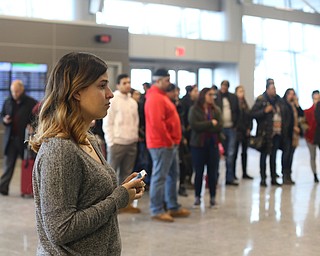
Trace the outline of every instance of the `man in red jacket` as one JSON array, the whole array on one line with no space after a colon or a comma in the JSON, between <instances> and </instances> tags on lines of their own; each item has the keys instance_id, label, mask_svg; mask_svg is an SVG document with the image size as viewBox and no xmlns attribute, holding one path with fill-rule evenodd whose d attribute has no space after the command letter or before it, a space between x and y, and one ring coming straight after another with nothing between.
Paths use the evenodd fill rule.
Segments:
<instances>
[{"instance_id":1,"label":"man in red jacket","mask_svg":"<svg viewBox=\"0 0 320 256\"><path fill-rule=\"evenodd\" d=\"M153 168L150 187L150 207L151 215L154 220L169 222L173 222L175 217L186 217L190 215L190 211L184 208L181 208L177 201L177 180L179 176L179 169L178 146L181 140L181 128L179 116L175 106L166 95L166 90L170 83L170 76L167 70L163 69L158 69L153 76L154 83L147 92L146 97L145 109L146 127L146 139L147 147L151 155L153 164ZM164 208L164 202L168 210L167 212Z\"/></svg>"}]
</instances>

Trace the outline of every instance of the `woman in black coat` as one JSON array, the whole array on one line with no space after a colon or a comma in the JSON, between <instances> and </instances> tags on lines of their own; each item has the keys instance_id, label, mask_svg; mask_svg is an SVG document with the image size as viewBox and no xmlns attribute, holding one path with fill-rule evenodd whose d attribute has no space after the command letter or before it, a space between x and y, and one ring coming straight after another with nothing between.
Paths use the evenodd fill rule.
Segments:
<instances>
[{"instance_id":1,"label":"woman in black coat","mask_svg":"<svg viewBox=\"0 0 320 256\"><path fill-rule=\"evenodd\" d=\"M236 166L236 161L238 153L239 145L241 144L242 149L241 156L242 172L243 170L242 178L245 179L253 179L252 177L247 174L247 157L248 141L252 127L252 119L250 113L250 109L245 98L245 93L244 88L242 85L238 85L240 86L237 86L235 92L238 98L240 112L239 114L238 121L236 129L237 129L237 140L235 149L235 153L234 166Z\"/></svg>"}]
</instances>

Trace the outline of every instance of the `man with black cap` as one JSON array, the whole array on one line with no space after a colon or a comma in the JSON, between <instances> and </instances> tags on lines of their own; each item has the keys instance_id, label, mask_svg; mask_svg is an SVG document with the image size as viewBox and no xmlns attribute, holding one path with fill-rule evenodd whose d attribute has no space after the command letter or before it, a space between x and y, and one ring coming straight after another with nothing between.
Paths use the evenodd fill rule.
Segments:
<instances>
[{"instance_id":1,"label":"man with black cap","mask_svg":"<svg viewBox=\"0 0 320 256\"><path fill-rule=\"evenodd\" d=\"M186 217L190 215L190 211L180 206L177 201L177 180L179 176L179 166L178 147L180 143L182 134L179 116L175 106L166 94L166 91L170 84L170 76L167 70L163 69L159 69L154 73L153 78L154 83L148 91L146 95L145 111L146 125L146 142L153 161L153 167L150 188L150 208L152 219L167 222L173 222L175 217ZM164 207L164 202L166 206L167 212Z\"/></svg>"}]
</instances>

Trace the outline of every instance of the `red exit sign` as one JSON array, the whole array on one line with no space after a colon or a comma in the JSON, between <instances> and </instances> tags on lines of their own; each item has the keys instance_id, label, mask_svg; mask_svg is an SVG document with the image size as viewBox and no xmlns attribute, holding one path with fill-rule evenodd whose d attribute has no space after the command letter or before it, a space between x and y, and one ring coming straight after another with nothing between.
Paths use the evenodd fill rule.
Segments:
<instances>
[{"instance_id":1,"label":"red exit sign","mask_svg":"<svg viewBox=\"0 0 320 256\"><path fill-rule=\"evenodd\" d=\"M185 56L185 47L178 46L180 47L176 47L175 50L175 56L179 57L184 56Z\"/></svg>"},{"instance_id":2,"label":"red exit sign","mask_svg":"<svg viewBox=\"0 0 320 256\"><path fill-rule=\"evenodd\" d=\"M103 35L96 35L95 37L95 41L100 43L104 43L104 44L112 42L111 41L111 35L105 34L101 34Z\"/></svg>"}]
</instances>

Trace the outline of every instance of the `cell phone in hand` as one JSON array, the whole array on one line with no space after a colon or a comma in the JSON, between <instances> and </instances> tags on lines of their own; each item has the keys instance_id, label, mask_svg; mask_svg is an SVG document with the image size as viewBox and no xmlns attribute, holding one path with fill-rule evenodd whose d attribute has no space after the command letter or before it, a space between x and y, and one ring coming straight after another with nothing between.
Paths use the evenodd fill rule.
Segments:
<instances>
[{"instance_id":1,"label":"cell phone in hand","mask_svg":"<svg viewBox=\"0 0 320 256\"><path fill-rule=\"evenodd\" d=\"M130 182L131 182L138 179L143 178L147 175L147 172L145 170L141 170L138 174L137 176L130 180Z\"/></svg>"}]
</instances>

